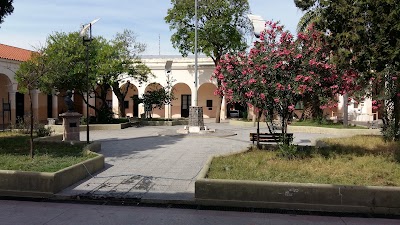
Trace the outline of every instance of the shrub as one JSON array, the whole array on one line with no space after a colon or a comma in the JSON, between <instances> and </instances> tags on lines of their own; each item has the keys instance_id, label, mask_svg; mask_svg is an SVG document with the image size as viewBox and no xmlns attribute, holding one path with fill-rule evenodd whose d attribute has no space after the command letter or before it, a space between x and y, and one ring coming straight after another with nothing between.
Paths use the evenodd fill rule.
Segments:
<instances>
[{"instance_id":1,"label":"shrub","mask_svg":"<svg viewBox=\"0 0 400 225\"><path fill-rule=\"evenodd\" d=\"M38 137L40 137L51 136L51 134L55 131L49 127L45 127L43 124L39 124L36 130L35 131Z\"/></svg>"}]
</instances>

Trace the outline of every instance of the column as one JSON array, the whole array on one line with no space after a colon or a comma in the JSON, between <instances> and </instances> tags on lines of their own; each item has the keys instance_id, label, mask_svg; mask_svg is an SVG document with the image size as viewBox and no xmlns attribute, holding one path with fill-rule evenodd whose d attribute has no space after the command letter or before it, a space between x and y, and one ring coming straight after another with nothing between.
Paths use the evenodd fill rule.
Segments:
<instances>
[{"instance_id":1,"label":"column","mask_svg":"<svg viewBox=\"0 0 400 225\"><path fill-rule=\"evenodd\" d=\"M142 103L138 104L138 118L141 118L141 115L145 113L144 105L145 104ZM145 87L143 83L142 85L138 85L137 87L138 91L138 95L140 99L142 96L145 92Z\"/></svg>"},{"instance_id":2,"label":"column","mask_svg":"<svg viewBox=\"0 0 400 225\"><path fill-rule=\"evenodd\" d=\"M38 97L39 91L37 90L32 90L31 93L32 100L31 98L32 104L33 112L30 113L34 113L33 114L34 121L39 120L39 104Z\"/></svg>"},{"instance_id":3,"label":"column","mask_svg":"<svg viewBox=\"0 0 400 225\"><path fill-rule=\"evenodd\" d=\"M191 86L191 106L197 106L195 100L196 95L197 97L197 91L199 90L195 90L197 89L193 86L195 85Z\"/></svg>"},{"instance_id":4,"label":"column","mask_svg":"<svg viewBox=\"0 0 400 225\"><path fill-rule=\"evenodd\" d=\"M95 106L96 108L96 102L95 93L90 93L89 98L89 106ZM89 117L91 116L95 116L95 111L94 109L89 107ZM86 112L86 107L85 110Z\"/></svg>"},{"instance_id":5,"label":"column","mask_svg":"<svg viewBox=\"0 0 400 225\"><path fill-rule=\"evenodd\" d=\"M112 111L114 114L114 118L119 118L118 107L119 107L118 100L117 96L113 93L115 92L112 92Z\"/></svg>"},{"instance_id":6,"label":"column","mask_svg":"<svg viewBox=\"0 0 400 225\"><path fill-rule=\"evenodd\" d=\"M9 91L9 100L11 107L11 122L12 124L16 124L16 91Z\"/></svg>"},{"instance_id":7,"label":"column","mask_svg":"<svg viewBox=\"0 0 400 225\"><path fill-rule=\"evenodd\" d=\"M221 106L221 111L220 116L221 120L226 120L227 118L227 114L228 110L227 109L227 105L225 96L223 96Z\"/></svg>"},{"instance_id":8,"label":"column","mask_svg":"<svg viewBox=\"0 0 400 225\"><path fill-rule=\"evenodd\" d=\"M58 96L56 95L52 95L52 117L54 118L58 118L59 114L58 116L59 113L58 112Z\"/></svg>"},{"instance_id":9,"label":"column","mask_svg":"<svg viewBox=\"0 0 400 225\"><path fill-rule=\"evenodd\" d=\"M165 113L164 117L167 118L172 118L172 107L170 103L169 105L165 105Z\"/></svg>"}]
</instances>

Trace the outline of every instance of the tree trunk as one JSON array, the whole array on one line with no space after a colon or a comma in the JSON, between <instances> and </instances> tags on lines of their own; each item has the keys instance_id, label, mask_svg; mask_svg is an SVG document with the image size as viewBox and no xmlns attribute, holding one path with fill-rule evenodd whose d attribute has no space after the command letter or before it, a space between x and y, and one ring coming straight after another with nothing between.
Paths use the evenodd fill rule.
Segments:
<instances>
[{"instance_id":1,"label":"tree trunk","mask_svg":"<svg viewBox=\"0 0 400 225\"><path fill-rule=\"evenodd\" d=\"M220 123L221 119L221 110L222 106L223 94L218 96L220 98L218 98L216 114L216 118L215 122L217 123ZM214 52L215 59L214 57L213 59L215 67L216 69L218 65L221 58L221 54L218 54L218 52ZM221 85L221 81L217 79L217 88L220 88L222 84Z\"/></svg>"},{"instance_id":2,"label":"tree trunk","mask_svg":"<svg viewBox=\"0 0 400 225\"><path fill-rule=\"evenodd\" d=\"M32 95L30 90L27 92L29 92L30 106L30 156L33 160L34 156L34 151L33 134L33 125L34 121L33 110Z\"/></svg>"},{"instance_id":3,"label":"tree trunk","mask_svg":"<svg viewBox=\"0 0 400 225\"><path fill-rule=\"evenodd\" d=\"M399 96L398 98L396 94L393 100L394 102L394 124L395 135L394 139L395 141L399 141L399 128L400 116L400 112L399 105L400 107L399 100Z\"/></svg>"},{"instance_id":4,"label":"tree trunk","mask_svg":"<svg viewBox=\"0 0 400 225\"><path fill-rule=\"evenodd\" d=\"M112 89L118 100L118 113L119 117L126 117L126 114L124 105L124 101L127 94L129 87L129 83L128 86L124 92L122 92L119 86L119 82L116 82L111 85L112 87Z\"/></svg>"},{"instance_id":5,"label":"tree trunk","mask_svg":"<svg viewBox=\"0 0 400 225\"><path fill-rule=\"evenodd\" d=\"M346 127L348 126L348 95L347 93L343 95L343 113L344 111L343 116L343 126Z\"/></svg>"},{"instance_id":6,"label":"tree trunk","mask_svg":"<svg viewBox=\"0 0 400 225\"><path fill-rule=\"evenodd\" d=\"M215 122L218 123L220 123L221 118L220 117L222 105L222 97L220 96L218 96L218 99L216 105L217 103L216 108L217 106L216 111L216 118Z\"/></svg>"},{"instance_id":7,"label":"tree trunk","mask_svg":"<svg viewBox=\"0 0 400 225\"><path fill-rule=\"evenodd\" d=\"M259 138L260 132L259 125L261 116L262 114L261 110L258 114L257 119L257 148L260 149L261 149L261 147L259 139L260 137Z\"/></svg>"},{"instance_id":8,"label":"tree trunk","mask_svg":"<svg viewBox=\"0 0 400 225\"><path fill-rule=\"evenodd\" d=\"M312 114L313 109L311 101L311 96L309 95L305 95L303 99L303 109L302 114L300 118L300 120L303 120L312 119L313 113Z\"/></svg>"},{"instance_id":9,"label":"tree trunk","mask_svg":"<svg viewBox=\"0 0 400 225\"><path fill-rule=\"evenodd\" d=\"M320 108L321 104L319 99L318 96L315 96L310 99L312 99L311 103L312 107L312 118L318 122L320 124L322 123L323 117L323 110Z\"/></svg>"}]
</instances>

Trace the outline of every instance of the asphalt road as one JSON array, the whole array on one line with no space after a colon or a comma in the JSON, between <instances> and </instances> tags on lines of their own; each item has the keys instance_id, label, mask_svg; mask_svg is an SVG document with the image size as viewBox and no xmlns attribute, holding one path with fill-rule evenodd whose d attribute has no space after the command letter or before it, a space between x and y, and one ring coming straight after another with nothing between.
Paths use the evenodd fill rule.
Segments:
<instances>
[{"instance_id":1,"label":"asphalt road","mask_svg":"<svg viewBox=\"0 0 400 225\"><path fill-rule=\"evenodd\" d=\"M275 225L288 224L292 225L319 224L334 225L338 224L353 225L366 225L370 224L379 225L391 225L400 224L400 220L391 219L375 218L339 217L310 215L299 215L245 212L223 211L204 210L148 207L128 206L93 205L62 203L36 202L20 201L0 200L0 225L23 225L27 224L32 225L93 225L133 224L144 225L153 225L157 224L168 225L217 225L221 224L238 225Z\"/></svg>"}]
</instances>

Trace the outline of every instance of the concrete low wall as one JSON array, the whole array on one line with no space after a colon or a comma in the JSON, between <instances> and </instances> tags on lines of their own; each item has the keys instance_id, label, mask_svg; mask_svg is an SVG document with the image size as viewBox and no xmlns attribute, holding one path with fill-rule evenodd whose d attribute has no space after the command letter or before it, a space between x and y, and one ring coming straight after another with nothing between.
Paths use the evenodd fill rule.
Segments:
<instances>
[{"instance_id":1,"label":"concrete low wall","mask_svg":"<svg viewBox=\"0 0 400 225\"><path fill-rule=\"evenodd\" d=\"M186 120L175 120L171 121L143 121L139 122L143 125L154 126L167 126L184 125L188 125L188 121Z\"/></svg>"},{"instance_id":2,"label":"concrete low wall","mask_svg":"<svg viewBox=\"0 0 400 225\"><path fill-rule=\"evenodd\" d=\"M266 208L316 211L337 212L368 213L400 215L400 188L396 187L356 186L335 185L300 183L272 182L233 180L206 179L211 161L210 159L200 173L195 183L195 199L198 204L203 205L240 207Z\"/></svg>"},{"instance_id":3,"label":"concrete low wall","mask_svg":"<svg viewBox=\"0 0 400 225\"><path fill-rule=\"evenodd\" d=\"M62 134L58 134L54 135L45 137L34 138L34 142L62 142L63 136ZM93 142L89 145L85 146L85 149L94 152L100 152L101 150L101 143L99 142ZM86 141L80 141L78 142L74 142L77 143L86 144Z\"/></svg>"},{"instance_id":4,"label":"concrete low wall","mask_svg":"<svg viewBox=\"0 0 400 225\"><path fill-rule=\"evenodd\" d=\"M306 133L327 134L352 135L379 135L381 134L380 129L351 129L329 128L322 127L304 126L290 126L289 124L288 128L288 132L291 133ZM237 126L249 127L253 127L257 126L257 123L251 122L246 122L238 120L232 120L232 119L228 122L232 125ZM260 127L263 128L267 128L266 123L264 122L260 122Z\"/></svg>"},{"instance_id":5,"label":"concrete low wall","mask_svg":"<svg viewBox=\"0 0 400 225\"><path fill-rule=\"evenodd\" d=\"M97 156L77 164L53 173L41 172L32 172L9 170L0 170L0 196L34 197L49 197L71 185L104 168L104 156L97 153L93 153L98 155ZM87 146L87 150L93 151L98 151L100 143L95 142Z\"/></svg>"},{"instance_id":6,"label":"concrete low wall","mask_svg":"<svg viewBox=\"0 0 400 225\"><path fill-rule=\"evenodd\" d=\"M116 130L123 129L127 128L131 126L130 123L126 122L128 123L114 124L89 124L89 130ZM51 127L49 128L53 129L56 134L59 134L64 132L64 128L63 125L46 125L46 127ZM80 131L86 131L86 125L80 125Z\"/></svg>"}]
</instances>

